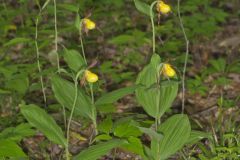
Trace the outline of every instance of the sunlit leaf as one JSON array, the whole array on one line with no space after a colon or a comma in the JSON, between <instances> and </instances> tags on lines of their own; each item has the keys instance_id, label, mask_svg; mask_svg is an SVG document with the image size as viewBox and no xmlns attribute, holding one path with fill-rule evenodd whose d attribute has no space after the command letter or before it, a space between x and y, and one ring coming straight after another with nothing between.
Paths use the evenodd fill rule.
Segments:
<instances>
[{"instance_id":1,"label":"sunlit leaf","mask_svg":"<svg viewBox=\"0 0 240 160\"><path fill-rule=\"evenodd\" d=\"M163 133L163 137L160 141L158 144L158 142L153 140L151 143L151 148L156 159L160 157L161 159L162 160L166 159L170 156L174 154L184 146L187 142L190 136L191 128L190 123L187 116L186 115L178 114L176 115L175 115L166 120L164 123L159 126L158 132Z\"/></svg>"},{"instance_id":2,"label":"sunlit leaf","mask_svg":"<svg viewBox=\"0 0 240 160\"><path fill-rule=\"evenodd\" d=\"M71 131L70 134L71 137L79 140L80 141L87 141L87 139L83 136L80 134L76 132Z\"/></svg>"},{"instance_id":3,"label":"sunlit leaf","mask_svg":"<svg viewBox=\"0 0 240 160\"><path fill-rule=\"evenodd\" d=\"M26 157L25 153L22 150L14 141L8 140L0 140L0 157L16 157L14 158L18 157L18 158L22 157Z\"/></svg>"}]
</instances>

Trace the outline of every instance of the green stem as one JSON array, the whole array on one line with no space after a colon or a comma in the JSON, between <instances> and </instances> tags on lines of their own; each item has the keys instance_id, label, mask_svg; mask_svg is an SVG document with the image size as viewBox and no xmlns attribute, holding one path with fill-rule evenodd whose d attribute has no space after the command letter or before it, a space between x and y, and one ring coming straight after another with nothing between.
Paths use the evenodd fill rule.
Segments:
<instances>
[{"instance_id":1,"label":"green stem","mask_svg":"<svg viewBox=\"0 0 240 160\"><path fill-rule=\"evenodd\" d=\"M182 77L182 114L183 114L185 106L185 76L187 65L188 58L189 52L189 41L187 37L185 29L182 21L180 9L180 0L178 0L177 11L178 9L178 16L180 24L181 29L183 33L186 45L186 49L185 56L184 65Z\"/></svg>"},{"instance_id":2,"label":"green stem","mask_svg":"<svg viewBox=\"0 0 240 160\"><path fill-rule=\"evenodd\" d=\"M155 121L155 130L157 133L158 127L158 118L156 116Z\"/></svg>"},{"instance_id":3,"label":"green stem","mask_svg":"<svg viewBox=\"0 0 240 160\"><path fill-rule=\"evenodd\" d=\"M66 156L67 160L70 160L69 146L70 130L71 123L73 115L75 108L78 95L78 78L83 71L81 69L77 74L74 80L75 92L74 101L72 107L72 108L69 119L67 127L67 141L66 152Z\"/></svg>"},{"instance_id":4,"label":"green stem","mask_svg":"<svg viewBox=\"0 0 240 160\"><path fill-rule=\"evenodd\" d=\"M40 58L38 43L38 27L39 19L37 16L36 20L35 29L35 46L36 50L37 62L38 70L41 75L41 73L42 71L39 58ZM44 86L43 77L44 76L40 75L40 79L41 87L43 95L43 98L44 102L46 108L47 105L47 100ZM41 13L41 9L40 11L38 17Z\"/></svg>"},{"instance_id":5,"label":"green stem","mask_svg":"<svg viewBox=\"0 0 240 160\"><path fill-rule=\"evenodd\" d=\"M81 45L82 53L86 66L87 64L87 60L86 59L84 47L83 43L82 34L82 27L83 21L81 20L80 22L79 35Z\"/></svg>"},{"instance_id":6,"label":"green stem","mask_svg":"<svg viewBox=\"0 0 240 160\"><path fill-rule=\"evenodd\" d=\"M152 46L153 53L154 55L156 49L156 45L155 42L156 44L155 39L155 28L154 21L153 8L156 3L158 3L158 1L155 1L151 4L150 9L150 16L152 28Z\"/></svg>"},{"instance_id":7,"label":"green stem","mask_svg":"<svg viewBox=\"0 0 240 160\"><path fill-rule=\"evenodd\" d=\"M95 104L94 97L93 88L93 84L91 83L89 83L91 96L91 101L94 108L95 110ZM98 134L97 125L97 121L95 117L93 121L93 122L95 133L96 136ZM96 113L94 112L93 112L94 114Z\"/></svg>"},{"instance_id":8,"label":"green stem","mask_svg":"<svg viewBox=\"0 0 240 160\"><path fill-rule=\"evenodd\" d=\"M95 136L98 135L97 122L96 118L93 122L94 126Z\"/></svg>"},{"instance_id":9,"label":"green stem","mask_svg":"<svg viewBox=\"0 0 240 160\"><path fill-rule=\"evenodd\" d=\"M160 160L160 145L158 141L157 143L157 149L156 160ZM156 124L155 128L157 133L158 133L158 127L160 124L160 118L155 118L155 126Z\"/></svg>"},{"instance_id":10,"label":"green stem","mask_svg":"<svg viewBox=\"0 0 240 160\"><path fill-rule=\"evenodd\" d=\"M57 11L56 4L56 0L53 0L54 4L54 20L55 26L54 24L55 30L55 50L57 58L57 63L58 73L60 70L60 65L58 51L58 37L57 22Z\"/></svg>"},{"instance_id":11,"label":"green stem","mask_svg":"<svg viewBox=\"0 0 240 160\"><path fill-rule=\"evenodd\" d=\"M155 128L157 133L158 133L158 127L160 124L160 118L159 111L159 107L160 97L159 99L160 95L160 86L158 86L157 90L158 88L157 95L157 99L156 103L158 104L156 104L157 110L157 115L155 119L155 126L156 124ZM156 159L159 160L160 160L160 154L159 156L160 149L159 142L157 142L157 152Z\"/></svg>"},{"instance_id":12,"label":"green stem","mask_svg":"<svg viewBox=\"0 0 240 160\"><path fill-rule=\"evenodd\" d=\"M224 144L223 139L223 133L224 135L223 126L223 114L224 116L223 107L223 92L221 88L220 95L221 93L220 101L220 105L218 111L219 111L219 115L218 119L220 120L218 120L219 122L218 126L219 125L218 129L219 127L220 141L222 142L219 142L223 145L224 145L223 142Z\"/></svg>"},{"instance_id":13,"label":"green stem","mask_svg":"<svg viewBox=\"0 0 240 160\"><path fill-rule=\"evenodd\" d=\"M94 99L93 88L93 84L92 83L88 84L90 85L91 99L92 104L94 104Z\"/></svg>"},{"instance_id":14,"label":"green stem","mask_svg":"<svg viewBox=\"0 0 240 160\"><path fill-rule=\"evenodd\" d=\"M150 7L150 15L152 30L152 49L154 55L156 52L156 45L155 32L154 17L153 12L153 8L159 1L157 0L153 2ZM160 85L157 92L157 99L156 103L157 111L155 119L155 129L157 133L158 131L158 126L159 126L161 122L160 119L161 115L159 115L159 106L160 108L159 104L160 98L159 98L161 93L160 92ZM160 149L159 142L157 144L157 152L156 159L159 160L160 160L160 156L159 153ZM158 75L157 73L157 82L159 86L160 84L160 74Z\"/></svg>"}]
</instances>

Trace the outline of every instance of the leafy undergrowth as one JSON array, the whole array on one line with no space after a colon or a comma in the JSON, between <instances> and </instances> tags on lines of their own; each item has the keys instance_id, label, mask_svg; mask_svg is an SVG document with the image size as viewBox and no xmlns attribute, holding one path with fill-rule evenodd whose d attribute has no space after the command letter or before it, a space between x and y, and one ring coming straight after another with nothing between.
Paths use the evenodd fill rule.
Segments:
<instances>
[{"instance_id":1,"label":"leafy undergrowth","mask_svg":"<svg viewBox=\"0 0 240 160\"><path fill-rule=\"evenodd\" d=\"M101 160L113 159L126 160L133 159L140 160L187 159L238 160L240 155L239 136L240 62L239 57L240 35L239 24L238 1L230 1L187 0L182 2L180 7L181 15L179 20L177 1L158 1L154 2L149 0L103 0L75 1L71 0L57 1L40 1L13 0L1 2L0 11L0 108L0 159L52 159ZM186 76L186 93L182 92L182 77L186 55L186 43L185 34L190 42ZM185 108L182 108L183 93L185 97ZM184 28L181 28L180 20L182 20Z\"/></svg>"}]
</instances>

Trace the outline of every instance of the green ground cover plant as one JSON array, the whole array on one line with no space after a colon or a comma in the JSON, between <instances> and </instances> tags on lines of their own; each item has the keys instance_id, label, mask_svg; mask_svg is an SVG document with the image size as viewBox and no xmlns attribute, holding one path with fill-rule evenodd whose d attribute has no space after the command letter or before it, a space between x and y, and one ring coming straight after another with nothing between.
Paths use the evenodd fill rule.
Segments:
<instances>
[{"instance_id":1,"label":"green ground cover plant","mask_svg":"<svg viewBox=\"0 0 240 160\"><path fill-rule=\"evenodd\" d=\"M76 1L38 0L31 2L24 0L14 1L3 1L1 5L0 18L1 47L0 64L0 102L1 112L5 112L0 117L0 159L33 159L22 145L24 140L42 134L46 142L44 159L53 159L46 149L48 145L56 145L60 149L57 159L76 160L95 160L109 156L115 160L118 149L133 154L140 159L148 160L183 159L237 159L239 155L239 140L236 118L232 117L226 122L224 117L229 108L235 108L239 98L231 99L225 96L223 92L225 86L229 85L231 81L228 74L238 72L239 61L228 63L222 58L209 60L209 67L194 77L187 79L186 74L188 64L193 64L193 58L189 53L191 43L196 43L211 38L217 30L221 30L219 24L224 23L229 16L227 12L220 8L221 2L214 3L207 0L190 0L180 3L180 1L152 1L134 0ZM218 107L218 123L212 127L212 133L201 131L201 127L196 127L191 117L185 113L186 96L186 89L191 95L198 94L205 97L209 89L203 82L209 75L214 75L214 85L221 90L217 101ZM132 110L117 114L117 103L128 96L139 106L137 111ZM75 153L71 151L74 136L84 142L85 146ZM174 101L179 98L179 92L181 92L179 112L173 112ZM74 131L73 126L80 123L77 129L88 130L88 137ZM102 5L108 6L109 14L103 13L107 10ZM109 57L103 57L104 52L108 53ZM133 15L134 20L125 14ZM56 119L55 112L60 117ZM129 7L133 13L128 12ZM110 48L114 48L113 54ZM126 86L124 82L129 82Z\"/></svg>"}]
</instances>

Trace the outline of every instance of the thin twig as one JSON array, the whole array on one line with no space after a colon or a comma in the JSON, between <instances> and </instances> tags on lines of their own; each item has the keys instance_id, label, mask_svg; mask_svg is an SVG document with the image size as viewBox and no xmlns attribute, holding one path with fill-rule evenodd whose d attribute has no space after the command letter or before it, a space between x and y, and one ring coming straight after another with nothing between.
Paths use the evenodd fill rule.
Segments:
<instances>
[{"instance_id":1,"label":"thin twig","mask_svg":"<svg viewBox=\"0 0 240 160\"><path fill-rule=\"evenodd\" d=\"M182 20L180 10L180 0L178 0L177 11L178 9L178 16L181 28L184 35L184 37L186 45L185 59L184 64L182 79L182 113L184 112L185 104L185 77L187 65L188 58L189 52L189 41L187 37L186 33Z\"/></svg>"}]
</instances>

